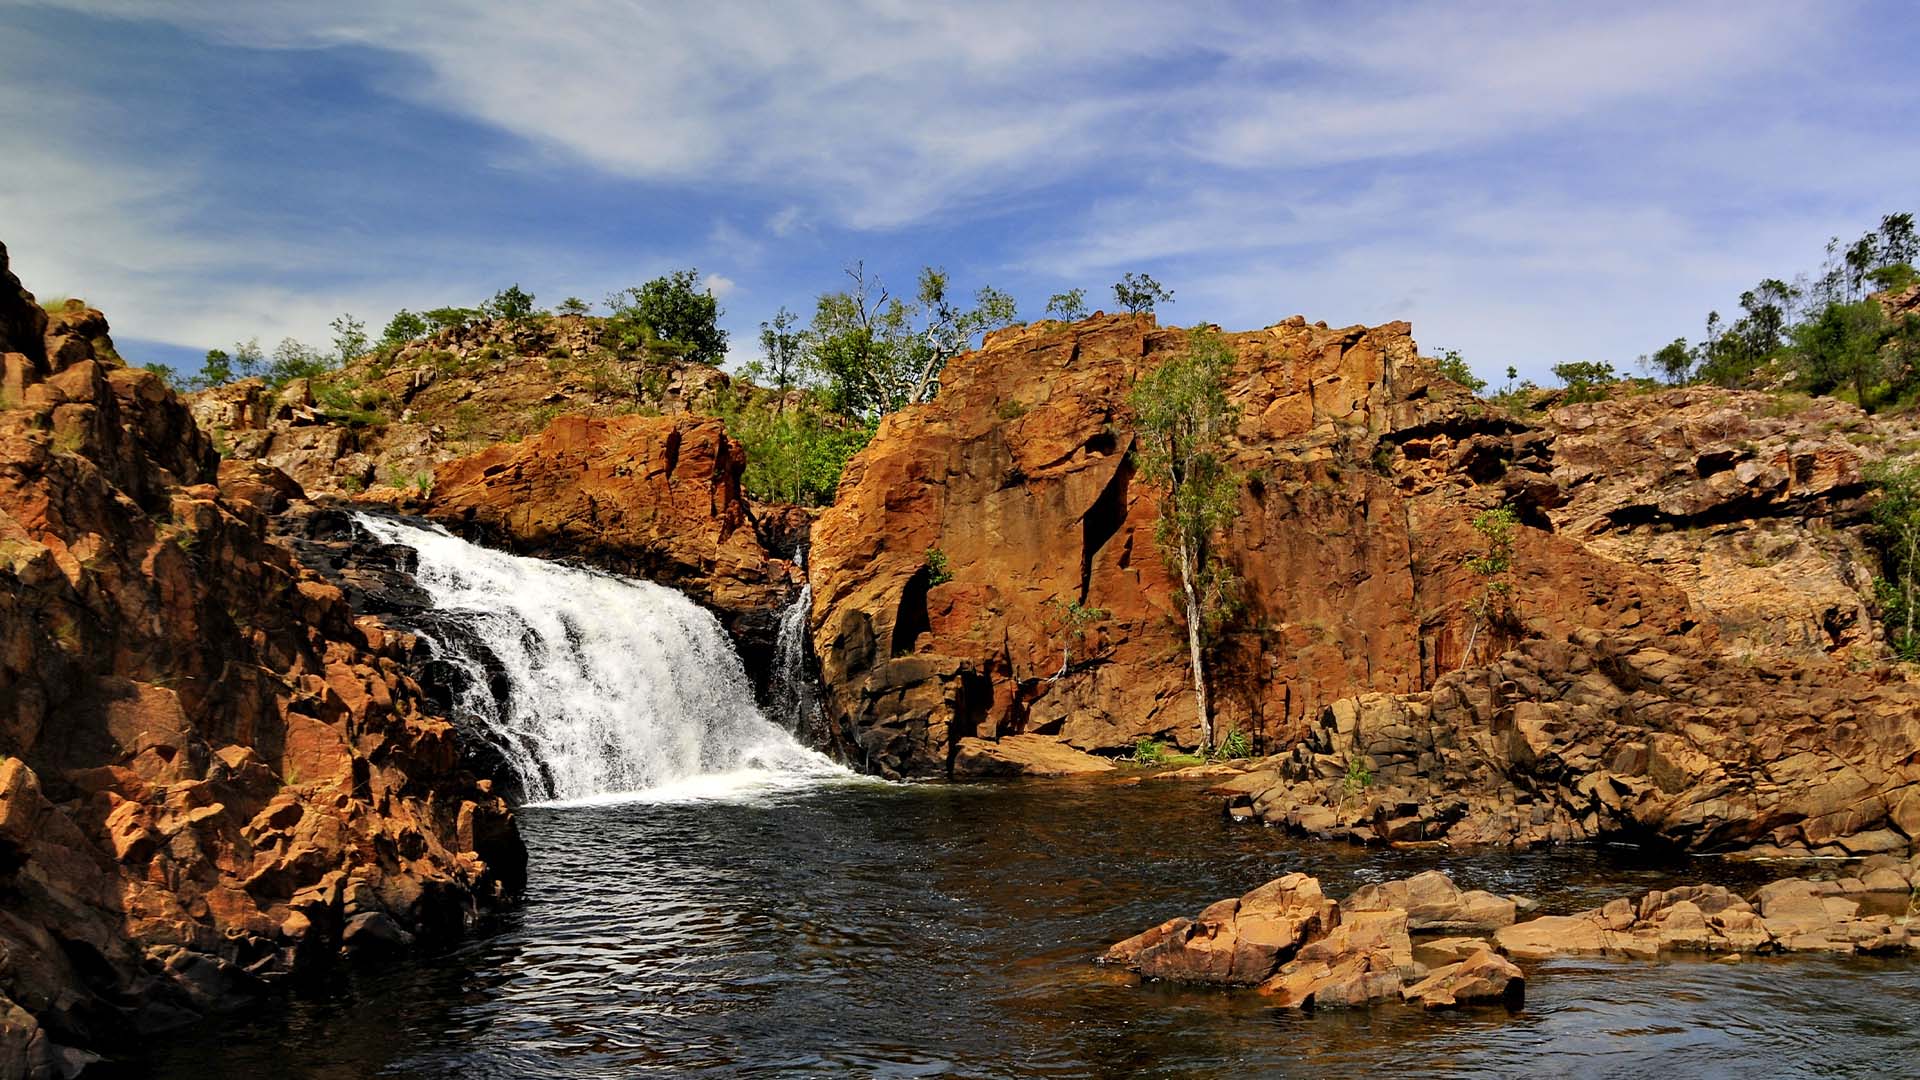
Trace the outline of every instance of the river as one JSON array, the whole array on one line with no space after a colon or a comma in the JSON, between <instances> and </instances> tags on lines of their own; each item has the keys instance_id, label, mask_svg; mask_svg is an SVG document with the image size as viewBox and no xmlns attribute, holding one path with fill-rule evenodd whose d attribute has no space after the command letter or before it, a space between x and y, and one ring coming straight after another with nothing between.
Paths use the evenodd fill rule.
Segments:
<instances>
[{"instance_id":1,"label":"river","mask_svg":"<svg viewBox=\"0 0 1920 1080\"><path fill-rule=\"evenodd\" d=\"M1363 883L1441 867L1464 886L1523 893L1560 912L1680 879L1756 883L1769 872L1710 859L1652 865L1637 851L1576 849L1530 854L1395 853L1295 841L1272 830L1225 823L1213 802L1185 785L1052 781L972 785L902 785L834 781L727 797L528 808L521 816L535 871L525 907L454 953L351 971L250 1020L168 1041L154 1060L157 1076L186 1078L519 1077L1237 1077L1422 1076L1737 1077L1912 1075L1920 1058L1920 963L1800 958L1715 962L1556 961L1530 967L1526 1007L1427 1014L1401 1005L1303 1015L1268 1009L1256 994L1147 984L1089 962L1109 942L1294 869L1315 872L1336 897Z\"/></svg>"}]
</instances>

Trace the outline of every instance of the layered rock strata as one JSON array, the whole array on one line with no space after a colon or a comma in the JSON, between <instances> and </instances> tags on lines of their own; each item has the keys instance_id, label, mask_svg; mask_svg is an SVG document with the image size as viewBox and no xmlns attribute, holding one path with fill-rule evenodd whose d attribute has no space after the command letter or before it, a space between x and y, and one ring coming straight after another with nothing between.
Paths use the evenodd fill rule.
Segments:
<instances>
[{"instance_id":1,"label":"layered rock strata","mask_svg":"<svg viewBox=\"0 0 1920 1080\"><path fill-rule=\"evenodd\" d=\"M299 488L271 468L222 460L181 401L152 374L113 363L104 317L76 302L48 316L13 278L0 247L0 344L5 410L0 413L0 1022L0 1073L58 1076L159 1030L246 1000L274 981L319 967L339 953L449 937L521 888L525 854L506 804L462 768L449 723L431 714L401 665L409 644L371 619L356 618L339 590L301 568L287 549L267 540L267 521Z\"/></svg>"},{"instance_id":2,"label":"layered rock strata","mask_svg":"<svg viewBox=\"0 0 1920 1080\"><path fill-rule=\"evenodd\" d=\"M1920 688L1882 671L1853 672L1816 659L1747 661L1717 655L1694 638L1580 631L1563 640L1528 640L1487 666L1449 674L1430 691L1408 695L1363 695L1324 708L1309 738L1263 776L1239 782L1229 810L1307 835L1358 842L1519 846L1606 838L1663 844L1700 852L1854 857L1911 850L1920 829Z\"/></svg>"}]
</instances>

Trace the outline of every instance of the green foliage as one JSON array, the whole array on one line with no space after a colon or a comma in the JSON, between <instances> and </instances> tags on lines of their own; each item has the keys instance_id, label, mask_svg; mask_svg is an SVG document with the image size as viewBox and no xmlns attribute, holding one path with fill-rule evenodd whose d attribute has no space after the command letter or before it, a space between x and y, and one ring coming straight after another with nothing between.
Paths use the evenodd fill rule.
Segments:
<instances>
[{"instance_id":1,"label":"green foliage","mask_svg":"<svg viewBox=\"0 0 1920 1080\"><path fill-rule=\"evenodd\" d=\"M1371 787L1373 777L1363 756L1349 753L1342 781L1343 796L1351 796Z\"/></svg>"},{"instance_id":2,"label":"green foliage","mask_svg":"<svg viewBox=\"0 0 1920 1080\"><path fill-rule=\"evenodd\" d=\"M1619 381L1620 377L1610 363L1594 361L1577 361L1553 365L1552 372L1567 388L1566 401L1571 402L1598 401L1606 397L1608 387Z\"/></svg>"},{"instance_id":3,"label":"green foliage","mask_svg":"<svg viewBox=\"0 0 1920 1080\"><path fill-rule=\"evenodd\" d=\"M1236 728L1230 728L1221 742L1216 755L1222 760L1237 760L1251 757L1253 753L1251 743L1247 735Z\"/></svg>"},{"instance_id":4,"label":"green foliage","mask_svg":"<svg viewBox=\"0 0 1920 1080\"><path fill-rule=\"evenodd\" d=\"M1028 406L1016 399L1009 399L1000 403L997 409L997 414L1001 420L1010 421L1018 419L1028 412Z\"/></svg>"},{"instance_id":5,"label":"green foliage","mask_svg":"<svg viewBox=\"0 0 1920 1080\"><path fill-rule=\"evenodd\" d=\"M266 373L268 384L277 388L296 379L316 377L330 371L334 366L330 357L292 338L285 338L276 348Z\"/></svg>"},{"instance_id":6,"label":"green foliage","mask_svg":"<svg viewBox=\"0 0 1920 1080\"><path fill-rule=\"evenodd\" d=\"M1238 507L1241 478L1226 459L1226 439L1238 421L1238 411L1227 401L1226 388L1234 357L1224 338L1210 328L1198 327L1188 331L1188 348L1139 379L1128 399L1135 414L1141 475L1161 491L1155 538L1181 581L1203 748L1212 747L1211 720L1202 652L1240 607L1238 578L1213 541L1215 534L1230 522Z\"/></svg>"},{"instance_id":7,"label":"green foliage","mask_svg":"<svg viewBox=\"0 0 1920 1080\"><path fill-rule=\"evenodd\" d=\"M1439 355L1432 360L1433 368L1440 376L1464 387L1477 394L1484 390L1487 384L1485 380L1477 377L1459 352L1450 348L1441 350Z\"/></svg>"},{"instance_id":8,"label":"green foliage","mask_svg":"<svg viewBox=\"0 0 1920 1080\"><path fill-rule=\"evenodd\" d=\"M1882 374L1881 348L1892 337L1879 303L1870 299L1847 303L1829 304L1814 317L1792 328L1793 349L1800 360L1804 387L1815 394L1831 394L1841 386L1852 387L1857 403L1865 410L1872 411L1872 390Z\"/></svg>"},{"instance_id":9,"label":"green foliage","mask_svg":"<svg viewBox=\"0 0 1920 1080\"><path fill-rule=\"evenodd\" d=\"M1652 354L1645 366L1659 373L1670 385L1681 385L1687 382L1692 372L1695 358L1684 337L1679 337Z\"/></svg>"},{"instance_id":10,"label":"green foliage","mask_svg":"<svg viewBox=\"0 0 1920 1080\"><path fill-rule=\"evenodd\" d=\"M761 322L760 340L762 351L762 359L748 365L747 373L749 378L770 383L777 392L783 393L798 381L803 356L804 336L799 325L799 316L782 306L770 320Z\"/></svg>"},{"instance_id":11,"label":"green foliage","mask_svg":"<svg viewBox=\"0 0 1920 1080\"><path fill-rule=\"evenodd\" d=\"M1167 760L1166 750L1158 741L1146 736L1136 739L1131 757L1134 764L1146 766L1154 766L1164 764Z\"/></svg>"},{"instance_id":12,"label":"green foliage","mask_svg":"<svg viewBox=\"0 0 1920 1080\"><path fill-rule=\"evenodd\" d=\"M1729 387L1755 386L1780 362L1786 370L1798 372L1803 389L1836 396L1847 392L1866 409L1920 395L1920 329L1887 323L1878 305L1865 300L1865 291L1901 289L1920 279L1913 269L1917 246L1912 213L1892 213L1853 243L1844 245L1836 236L1826 246L1826 259L1817 276L1800 275L1791 283L1771 277L1739 296L1741 314L1729 324L1717 310L1708 314L1703 338L1693 345L1679 338L1641 362L1673 383L1697 380Z\"/></svg>"},{"instance_id":13,"label":"green foliage","mask_svg":"<svg viewBox=\"0 0 1920 1080\"><path fill-rule=\"evenodd\" d=\"M938 391L940 375L949 360L971 348L981 333L1013 322L1018 314L1012 297L987 285L975 292L973 307L964 307L951 296L948 274L932 266L922 269L913 303L892 296L881 282L865 273L863 264L856 263L846 270L853 283L850 289L820 296L807 338L807 365L822 384L830 408L869 420L914 403L928 400Z\"/></svg>"},{"instance_id":14,"label":"green foliage","mask_svg":"<svg viewBox=\"0 0 1920 1080\"><path fill-rule=\"evenodd\" d=\"M585 316L590 314L591 309L589 304L579 297L569 296L556 307L556 313L560 315L577 316Z\"/></svg>"},{"instance_id":15,"label":"green foliage","mask_svg":"<svg viewBox=\"0 0 1920 1080\"><path fill-rule=\"evenodd\" d=\"M227 351L215 348L207 351L203 360L200 372L190 378L189 385L196 389L224 385L235 380L235 375L231 356Z\"/></svg>"},{"instance_id":16,"label":"green foliage","mask_svg":"<svg viewBox=\"0 0 1920 1080\"><path fill-rule=\"evenodd\" d=\"M480 310L473 308L451 307L440 307L423 312L420 317L424 319L435 332L458 329L478 320L483 316Z\"/></svg>"},{"instance_id":17,"label":"green foliage","mask_svg":"<svg viewBox=\"0 0 1920 1080\"><path fill-rule=\"evenodd\" d=\"M1482 552L1466 560L1465 567L1480 579L1481 586L1467 608L1471 621L1471 630L1462 654L1462 666L1470 663L1478 635L1492 620L1505 616L1510 610L1512 587L1509 577L1512 568L1515 540L1519 524L1517 513L1505 506L1479 512L1471 524L1480 535L1485 546Z\"/></svg>"},{"instance_id":18,"label":"green foliage","mask_svg":"<svg viewBox=\"0 0 1920 1080\"><path fill-rule=\"evenodd\" d=\"M1078 600L1064 600L1056 596L1047 600L1047 605L1055 610L1068 639L1063 648L1063 662L1059 673L1055 678L1065 674L1073 666L1073 650L1084 645L1085 639L1092 626L1111 617L1106 609L1088 605Z\"/></svg>"},{"instance_id":19,"label":"green foliage","mask_svg":"<svg viewBox=\"0 0 1920 1080\"><path fill-rule=\"evenodd\" d=\"M365 323L344 312L329 324L334 333L333 343L335 363L342 366L366 352L369 344Z\"/></svg>"},{"instance_id":20,"label":"green foliage","mask_svg":"<svg viewBox=\"0 0 1920 1080\"><path fill-rule=\"evenodd\" d=\"M1164 288L1148 274L1124 273L1122 280L1112 286L1116 302L1122 308L1131 313L1154 313L1157 304L1174 302L1174 293Z\"/></svg>"},{"instance_id":21,"label":"green foliage","mask_svg":"<svg viewBox=\"0 0 1920 1080\"><path fill-rule=\"evenodd\" d=\"M747 462L741 483L748 494L759 500L815 506L831 503L848 460L870 441L875 428L823 410L810 400L791 408L776 397L760 396L743 399L728 391L717 399L716 410L726 424L729 435L744 447Z\"/></svg>"},{"instance_id":22,"label":"green foliage","mask_svg":"<svg viewBox=\"0 0 1920 1080\"><path fill-rule=\"evenodd\" d=\"M1876 594L1890 645L1896 654L1905 660L1920 660L1920 465L1911 460L1899 461L1887 460L1870 467L1866 477L1878 495L1872 510L1873 534L1881 555L1883 574L1876 582Z\"/></svg>"},{"instance_id":23,"label":"green foliage","mask_svg":"<svg viewBox=\"0 0 1920 1080\"><path fill-rule=\"evenodd\" d=\"M1076 288L1050 296L1046 306L1046 312L1051 317L1070 322L1085 318L1087 314L1086 299L1086 289Z\"/></svg>"},{"instance_id":24,"label":"green foliage","mask_svg":"<svg viewBox=\"0 0 1920 1080\"><path fill-rule=\"evenodd\" d=\"M481 306L481 312L486 318L515 321L525 320L535 314L534 296L523 290L516 283L498 292Z\"/></svg>"},{"instance_id":25,"label":"green foliage","mask_svg":"<svg viewBox=\"0 0 1920 1080\"><path fill-rule=\"evenodd\" d=\"M610 312L606 344L622 354L638 352L651 361L677 358L699 363L718 364L726 355L727 332L717 324L723 311L710 291L698 286L698 271L689 267L610 295L606 302Z\"/></svg>"},{"instance_id":26,"label":"green foliage","mask_svg":"<svg viewBox=\"0 0 1920 1080\"><path fill-rule=\"evenodd\" d=\"M939 547L930 547L925 550L924 565L928 572L929 585L940 585L953 580L947 555Z\"/></svg>"},{"instance_id":27,"label":"green foliage","mask_svg":"<svg viewBox=\"0 0 1920 1080\"><path fill-rule=\"evenodd\" d=\"M391 317L382 334L381 340L384 345L398 346L425 336L433 328L428 319L423 316L402 308Z\"/></svg>"},{"instance_id":28,"label":"green foliage","mask_svg":"<svg viewBox=\"0 0 1920 1080\"><path fill-rule=\"evenodd\" d=\"M169 389L180 390L181 382L175 370L169 365L162 363L148 363L144 369L156 375Z\"/></svg>"}]
</instances>

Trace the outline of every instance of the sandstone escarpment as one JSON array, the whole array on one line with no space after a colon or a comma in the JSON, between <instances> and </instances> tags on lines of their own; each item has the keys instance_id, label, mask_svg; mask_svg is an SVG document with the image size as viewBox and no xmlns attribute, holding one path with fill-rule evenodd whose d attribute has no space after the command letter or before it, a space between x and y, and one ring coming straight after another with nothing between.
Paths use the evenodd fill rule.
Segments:
<instances>
[{"instance_id":1,"label":"sandstone escarpment","mask_svg":"<svg viewBox=\"0 0 1920 1080\"><path fill-rule=\"evenodd\" d=\"M356 619L339 593L266 538L266 519L298 489L277 473L250 463L222 462L181 401L152 374L104 360L106 325L99 313L75 304L47 319L8 270L0 247L0 345L8 391L0 423L0 950L0 1071L62 1073L88 1058L87 1048L110 1050L250 995L341 952L449 935L520 888L525 855L506 805L462 768L449 723L424 711L419 689L400 669L408 644L369 619Z\"/></svg>"},{"instance_id":2,"label":"sandstone escarpment","mask_svg":"<svg viewBox=\"0 0 1920 1080\"><path fill-rule=\"evenodd\" d=\"M1199 742L1174 585L1153 536L1158 494L1136 479L1128 391L1140 375L1187 346L1185 331L1158 328L1150 317L1101 316L1072 325L1048 323L1002 332L946 369L938 399L894 413L848 469L834 506L821 515L813 536L814 640L837 713L876 770L926 774L948 769L964 740L1040 733L1082 750L1113 752L1144 736ZM1238 519L1221 540L1243 587L1245 609L1216 650L1216 730L1245 732L1262 748L1287 748L1327 702L1364 690L1414 693L1459 664L1470 631L1465 606L1477 584L1463 562L1480 541L1470 526L1474 510L1512 502L1539 526L1557 502L1548 434L1478 408L1419 362L1407 324L1331 329L1296 318L1261 331L1225 335L1237 356L1228 393L1242 415L1229 450L1246 477ZM1561 635L1582 626L1685 632L1693 623L1684 593L1655 574L1619 564L1541 527L1523 532L1516 584L1517 633Z\"/></svg>"}]
</instances>

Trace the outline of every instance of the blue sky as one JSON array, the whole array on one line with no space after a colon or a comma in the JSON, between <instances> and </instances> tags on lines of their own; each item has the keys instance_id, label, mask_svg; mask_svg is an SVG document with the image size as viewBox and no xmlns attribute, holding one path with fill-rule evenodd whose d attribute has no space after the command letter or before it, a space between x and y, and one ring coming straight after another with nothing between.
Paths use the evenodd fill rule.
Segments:
<instances>
[{"instance_id":1,"label":"blue sky","mask_svg":"<svg viewBox=\"0 0 1920 1080\"><path fill-rule=\"evenodd\" d=\"M128 357L192 367L203 350L244 338L326 340L328 320L349 310L377 328L394 309L473 303L516 281L546 302L603 295L676 267L697 266L721 297L738 352L779 305L805 312L855 258L903 289L923 262L945 266L961 288L997 284L1037 318L1048 294L1079 285L1097 305L1123 271L1146 270L1177 292L1162 321L1257 328L1297 313L1338 324L1409 319L1424 349L1455 348L1495 380L1509 363L1535 378L1565 359L1623 364L1698 325L1758 279L1813 268L1828 235L1857 236L1887 211L1920 208L1920 31L1907 4L1488 4L776 3L373 3L0 0L0 233L25 284L41 295L80 295L106 310Z\"/></svg>"}]
</instances>

